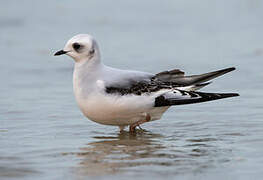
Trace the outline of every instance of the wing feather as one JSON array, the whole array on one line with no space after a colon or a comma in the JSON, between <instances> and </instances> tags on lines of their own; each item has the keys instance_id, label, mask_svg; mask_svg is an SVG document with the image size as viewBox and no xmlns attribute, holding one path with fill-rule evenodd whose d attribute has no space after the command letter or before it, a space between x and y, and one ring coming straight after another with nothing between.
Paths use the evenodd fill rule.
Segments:
<instances>
[{"instance_id":1,"label":"wing feather","mask_svg":"<svg viewBox=\"0 0 263 180\"><path fill-rule=\"evenodd\" d=\"M169 106L176 105L190 104L194 103L198 103L215 100L225 98L233 97L235 96L239 96L239 94L235 93L209 93L193 91L185 91L176 89L176 90L171 91L163 94L159 96L155 99L155 107Z\"/></svg>"},{"instance_id":2,"label":"wing feather","mask_svg":"<svg viewBox=\"0 0 263 180\"><path fill-rule=\"evenodd\" d=\"M107 84L105 89L106 93L117 93L123 95L132 94L141 95L145 93L149 93L156 92L163 89L175 89L189 91L194 91L199 89L211 83L205 83L212 79L227 73L236 69L232 67L233 68L229 68L217 71L207 73L199 75L185 76L183 71L176 69L169 71L164 71L159 73L155 75L143 74L139 76L138 72L133 72L126 75L122 77L118 77L118 81L113 84Z\"/></svg>"}]
</instances>

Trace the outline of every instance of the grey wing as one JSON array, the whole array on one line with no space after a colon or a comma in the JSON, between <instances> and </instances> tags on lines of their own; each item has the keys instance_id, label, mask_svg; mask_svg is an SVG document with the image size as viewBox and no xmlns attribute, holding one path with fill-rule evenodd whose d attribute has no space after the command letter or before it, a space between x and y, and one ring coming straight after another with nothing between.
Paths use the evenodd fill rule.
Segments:
<instances>
[{"instance_id":1,"label":"grey wing","mask_svg":"<svg viewBox=\"0 0 263 180\"><path fill-rule=\"evenodd\" d=\"M179 69L175 69L170 71L166 71L159 73L155 75L155 78L161 81L168 82L169 82L180 85L181 86L186 86L203 83L232 71L236 69L233 67L230 68L228 68L220 70L207 73L198 75L186 76L185 77L184 72L180 71Z\"/></svg>"},{"instance_id":2,"label":"grey wing","mask_svg":"<svg viewBox=\"0 0 263 180\"><path fill-rule=\"evenodd\" d=\"M183 72L177 69L175 70L162 72L157 74L155 78L161 81L173 83L171 84L176 84L180 87L178 87L172 91L166 93L159 96L155 99L155 107L166 106L178 105L187 104L198 103L215 100L225 98L237 96L239 96L239 94L235 93L209 93L193 91L188 91L180 90L180 88L189 86L193 86L196 88L194 89L199 89L204 86L205 86L210 83L204 83L206 82L217 77L232 71L236 69L233 67L220 70L199 75L185 76Z\"/></svg>"},{"instance_id":3,"label":"grey wing","mask_svg":"<svg viewBox=\"0 0 263 180\"><path fill-rule=\"evenodd\" d=\"M142 95L140 94L155 92L164 89L185 89L185 87L191 86L191 88L186 89L190 91L199 89L209 84L205 82L217 77L234 70L235 68L231 67L233 68L229 68L221 70L203 74L199 75L185 76L181 70L177 69L162 72L155 75L135 72L134 73L130 72L129 74L122 77L118 77L119 81L106 85L106 93L117 93L122 95L131 94Z\"/></svg>"}]
</instances>

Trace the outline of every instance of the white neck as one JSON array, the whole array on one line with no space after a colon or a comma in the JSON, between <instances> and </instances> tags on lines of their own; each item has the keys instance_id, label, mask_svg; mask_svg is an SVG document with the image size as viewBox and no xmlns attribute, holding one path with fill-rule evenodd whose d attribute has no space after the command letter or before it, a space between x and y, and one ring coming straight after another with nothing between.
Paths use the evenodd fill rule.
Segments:
<instances>
[{"instance_id":1,"label":"white neck","mask_svg":"<svg viewBox=\"0 0 263 180\"><path fill-rule=\"evenodd\" d=\"M100 76L99 75L101 71L101 70L104 66L100 60L99 56L95 55L92 59L87 60L78 62L75 63L73 77L73 87L76 98L84 98L94 91L96 81L97 81Z\"/></svg>"}]
</instances>

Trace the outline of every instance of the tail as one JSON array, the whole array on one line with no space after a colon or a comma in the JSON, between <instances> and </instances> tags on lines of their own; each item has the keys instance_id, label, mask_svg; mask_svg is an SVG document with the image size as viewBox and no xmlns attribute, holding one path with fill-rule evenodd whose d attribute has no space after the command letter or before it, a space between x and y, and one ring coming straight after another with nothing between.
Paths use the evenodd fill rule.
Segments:
<instances>
[{"instance_id":1,"label":"tail","mask_svg":"<svg viewBox=\"0 0 263 180\"><path fill-rule=\"evenodd\" d=\"M234 70L236 69L233 67L230 68L228 68L216 71L203 74L200 75L184 76L184 73L180 71L180 74L179 72L174 70L170 71L167 71L156 74L156 78L161 80L163 81L167 81L175 83L183 86L187 86L194 85L206 82L217 77L225 74Z\"/></svg>"},{"instance_id":2,"label":"tail","mask_svg":"<svg viewBox=\"0 0 263 180\"><path fill-rule=\"evenodd\" d=\"M173 92L169 92L157 97L155 100L155 107L167 106L178 105L189 104L198 103L215 100L232 97L239 96L239 94L235 93L208 93L192 91L174 90Z\"/></svg>"}]
</instances>

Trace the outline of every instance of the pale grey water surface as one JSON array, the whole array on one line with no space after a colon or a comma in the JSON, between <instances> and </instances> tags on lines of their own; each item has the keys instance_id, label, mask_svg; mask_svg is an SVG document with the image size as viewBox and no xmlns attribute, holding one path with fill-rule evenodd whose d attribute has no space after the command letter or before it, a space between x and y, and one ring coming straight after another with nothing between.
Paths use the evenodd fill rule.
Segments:
<instances>
[{"instance_id":1,"label":"pale grey water surface","mask_svg":"<svg viewBox=\"0 0 263 180\"><path fill-rule=\"evenodd\" d=\"M181 0L155 1L147 0L119 1L56 1L52 0L38 1L9 0L1 1L0 12L0 156L0 179L117 179L161 179L262 179L263 169L263 102L263 33L263 0L221 0L185 1ZM119 134L118 128L100 125L90 121L83 116L77 107L72 93L72 77L73 61L68 57L53 57L54 52L61 49L69 38L78 33L91 33L98 40L105 63L119 68L143 70L155 73L172 68L179 68L191 74L205 72L227 67L236 66L237 70L216 80L203 91L216 92L240 92L240 97L205 103L170 108L161 120L142 125L149 132L140 132L135 136L128 133Z\"/></svg>"}]
</instances>

